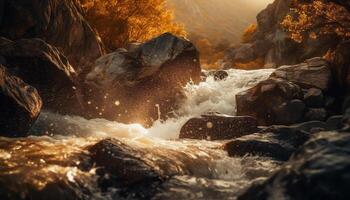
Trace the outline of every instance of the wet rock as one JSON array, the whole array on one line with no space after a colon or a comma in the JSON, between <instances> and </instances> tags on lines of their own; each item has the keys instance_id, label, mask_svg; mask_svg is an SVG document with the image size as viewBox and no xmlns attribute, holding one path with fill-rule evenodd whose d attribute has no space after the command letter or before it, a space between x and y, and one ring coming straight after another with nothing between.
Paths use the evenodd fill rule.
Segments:
<instances>
[{"instance_id":1,"label":"wet rock","mask_svg":"<svg viewBox=\"0 0 350 200\"><path fill-rule=\"evenodd\" d=\"M128 123L140 123L146 125L150 125L154 120L167 118L178 106L180 102L184 99L183 88L189 81L200 82L201 71L199 63L199 54L195 47L188 41L184 39L176 37L170 34L164 34L141 45L138 49L131 52L115 52L98 59L92 71L87 75L86 80L87 88L95 88L91 91L86 90L85 99L86 107L89 108L91 117L103 117L107 119L115 120Z\"/></svg>"},{"instance_id":2,"label":"wet rock","mask_svg":"<svg viewBox=\"0 0 350 200\"><path fill-rule=\"evenodd\" d=\"M316 129L321 130L333 130L327 123L320 121L309 121L307 122L301 123L290 126L292 128L294 128L303 131L311 133L312 132Z\"/></svg>"},{"instance_id":3,"label":"wet rock","mask_svg":"<svg viewBox=\"0 0 350 200\"><path fill-rule=\"evenodd\" d=\"M224 145L224 149L228 152L229 156L243 156L247 155L269 157L275 159L284 161L288 160L291 154L296 151L297 148L308 140L309 134L303 131L294 128L286 127L271 127L261 132L244 136L227 143Z\"/></svg>"},{"instance_id":4,"label":"wet rock","mask_svg":"<svg viewBox=\"0 0 350 200\"><path fill-rule=\"evenodd\" d=\"M6 0L2 2L4 12L0 13L0 19L6 17L6 20L0 20L0 36L8 38L12 40L16 40L24 38L40 38L44 40L48 43L61 49L78 72L84 69L84 66L88 66L94 62L94 60L102 55L104 50L100 41L97 35L84 18L82 9L77 1L65 0L50 0L43 2L40 0Z\"/></svg>"},{"instance_id":5,"label":"wet rock","mask_svg":"<svg viewBox=\"0 0 350 200\"><path fill-rule=\"evenodd\" d=\"M98 181L101 188L105 191L112 187L119 189L119 194L127 198L150 198L155 193L156 189L164 180L162 176L138 156L140 156L139 152L117 140L113 139L107 139L99 142L88 149L91 154L92 160L98 168L97 172L100 177Z\"/></svg>"},{"instance_id":6,"label":"wet rock","mask_svg":"<svg viewBox=\"0 0 350 200\"><path fill-rule=\"evenodd\" d=\"M341 88L346 89L343 91L349 91L350 83L350 62L349 60L350 54L349 50L350 46L350 41L343 41L335 48L334 55L331 59L332 65L332 70L334 78L336 84L338 89Z\"/></svg>"},{"instance_id":7,"label":"wet rock","mask_svg":"<svg viewBox=\"0 0 350 200\"><path fill-rule=\"evenodd\" d=\"M226 71L222 70L218 70L220 71L216 71L214 74L214 80L218 81L223 80L225 80L229 75Z\"/></svg>"},{"instance_id":8,"label":"wet rock","mask_svg":"<svg viewBox=\"0 0 350 200\"><path fill-rule=\"evenodd\" d=\"M277 124L292 124L296 122L300 122L304 114L306 106L305 105L302 100L294 99L279 106L274 109L275 117L276 118L275 121Z\"/></svg>"},{"instance_id":9,"label":"wet rock","mask_svg":"<svg viewBox=\"0 0 350 200\"><path fill-rule=\"evenodd\" d=\"M304 102L305 102L307 106L314 108L324 107L324 98L323 94L321 90L316 88L312 88L308 90L307 91L304 96Z\"/></svg>"},{"instance_id":10,"label":"wet rock","mask_svg":"<svg viewBox=\"0 0 350 200\"><path fill-rule=\"evenodd\" d=\"M344 127L344 116L342 115L338 115L336 116L332 116L328 118L326 122L327 126L327 130L339 130Z\"/></svg>"},{"instance_id":11,"label":"wet rock","mask_svg":"<svg viewBox=\"0 0 350 200\"><path fill-rule=\"evenodd\" d=\"M328 114L326 110L327 109L321 108L312 108L308 109L308 110L305 115L305 120L307 121L311 121L315 120L318 121L322 121L326 120Z\"/></svg>"},{"instance_id":12,"label":"wet rock","mask_svg":"<svg viewBox=\"0 0 350 200\"><path fill-rule=\"evenodd\" d=\"M36 89L22 81L21 79L15 76L10 75L2 65L0 65L0 129L0 135L8 137L19 137L26 136L28 131L38 116L40 112L42 104L41 99Z\"/></svg>"},{"instance_id":13,"label":"wet rock","mask_svg":"<svg viewBox=\"0 0 350 200\"><path fill-rule=\"evenodd\" d=\"M271 78L261 82L256 86L240 93L236 95L237 109L237 115L247 116L251 116L255 117L258 121L260 125L268 125L275 124L279 122L279 120L277 116L281 116L282 111L286 110L290 107L298 107L298 112L302 110L299 101L294 101L291 103L289 102L293 100L302 99L303 95L300 87L293 83L285 80ZM293 120L299 118L294 116L287 120L292 123L291 119Z\"/></svg>"},{"instance_id":14,"label":"wet rock","mask_svg":"<svg viewBox=\"0 0 350 200\"><path fill-rule=\"evenodd\" d=\"M196 139L213 140L220 140L231 139L239 137L243 135L252 134L258 130L257 126L257 122L254 118L246 116L233 116L221 115L215 114L217 115L203 115L198 118L193 118L186 122L186 123L181 129L180 134L180 138Z\"/></svg>"},{"instance_id":15,"label":"wet rock","mask_svg":"<svg viewBox=\"0 0 350 200\"><path fill-rule=\"evenodd\" d=\"M293 155L289 161L273 176L263 183L254 185L238 198L240 200L260 199L262 200L269 199L273 200L282 199L300 200L301 199L315 200L322 199L349 199L350 195L347 187L350 183L350 176L349 172L350 164L349 156L350 148L350 133L326 132L322 132L315 135Z\"/></svg>"},{"instance_id":16,"label":"wet rock","mask_svg":"<svg viewBox=\"0 0 350 200\"><path fill-rule=\"evenodd\" d=\"M296 65L279 67L271 76L271 77L284 79L292 82L304 88L318 88L324 91L329 90L332 78L331 69L329 65L326 61L321 58L313 58L308 60L303 63Z\"/></svg>"},{"instance_id":17,"label":"wet rock","mask_svg":"<svg viewBox=\"0 0 350 200\"><path fill-rule=\"evenodd\" d=\"M80 108L79 98L80 96L76 82L76 73L75 71L66 58L59 50L39 39L22 39L14 42L9 40L0 45L0 55L6 59L6 66L10 72L19 77L27 83L35 87L38 91L43 101L43 108L64 114L75 114Z\"/></svg>"}]
</instances>

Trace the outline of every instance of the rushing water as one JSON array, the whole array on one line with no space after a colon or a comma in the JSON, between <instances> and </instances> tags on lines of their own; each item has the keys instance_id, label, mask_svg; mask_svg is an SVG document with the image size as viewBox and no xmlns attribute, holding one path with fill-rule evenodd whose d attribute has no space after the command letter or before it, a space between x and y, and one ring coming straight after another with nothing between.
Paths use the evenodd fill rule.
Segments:
<instances>
[{"instance_id":1,"label":"rushing water","mask_svg":"<svg viewBox=\"0 0 350 200\"><path fill-rule=\"evenodd\" d=\"M229 70L229 77L221 81L216 81L210 76L204 81L198 85L189 85L185 88L187 96L187 100L180 110L176 111L178 117L164 122L156 122L151 128L147 129L137 124L128 125L101 119L86 120L80 117L70 116L62 116L48 112L43 112L32 130L33 134L42 136L32 136L28 138L16 139L0 138L0 185L6 185L11 191L20 192L20 196L24 196L34 188L39 190L52 183L60 182L78 188L82 187L90 192L89 199L111 199L114 191L101 192L96 185L97 176L94 168L90 170L82 170L81 163L87 155L86 148L105 138L116 138L139 152L141 158L148 164L161 173L173 177L164 183L153 199L235 199L240 191L250 185L253 181L265 178L269 175L278 167L279 163L268 159L254 157L230 158L222 148L223 141L214 142L190 140L178 140L179 131L182 125L191 117L210 112L217 112L235 115L235 94L252 86L270 75L271 70L244 71L240 70Z\"/></svg>"}]
</instances>

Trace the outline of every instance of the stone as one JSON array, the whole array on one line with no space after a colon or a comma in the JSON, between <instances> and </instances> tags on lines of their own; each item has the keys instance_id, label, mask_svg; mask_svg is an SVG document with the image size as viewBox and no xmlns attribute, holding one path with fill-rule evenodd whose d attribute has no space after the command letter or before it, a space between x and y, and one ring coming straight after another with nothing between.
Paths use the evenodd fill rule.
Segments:
<instances>
[{"instance_id":1,"label":"stone","mask_svg":"<svg viewBox=\"0 0 350 200\"><path fill-rule=\"evenodd\" d=\"M231 116L215 114L216 115L203 115L197 118L192 118L185 123L182 127L180 133L180 138L194 139L211 140L220 140L231 139L239 137L243 135L252 134L258 130L257 126L257 122L254 118L246 116Z\"/></svg>"},{"instance_id":2,"label":"stone","mask_svg":"<svg viewBox=\"0 0 350 200\"><path fill-rule=\"evenodd\" d=\"M270 77L276 78L280 78L294 83L298 85L303 88L317 88L326 91L330 88L332 79L332 75L330 66L326 61L321 58L314 58L307 60L303 63L296 65L286 66L282 66L277 69Z\"/></svg>"},{"instance_id":3,"label":"stone","mask_svg":"<svg viewBox=\"0 0 350 200\"><path fill-rule=\"evenodd\" d=\"M77 74L65 56L56 48L39 39L23 39L16 41L9 41L5 42L0 45L0 55L6 59L6 67L8 71L17 76L27 83L33 86L38 90L43 102L43 109L49 110L63 114L79 114L79 111L82 111L80 103L81 97L79 90L79 86L77 82Z\"/></svg>"},{"instance_id":4,"label":"stone","mask_svg":"<svg viewBox=\"0 0 350 200\"><path fill-rule=\"evenodd\" d=\"M222 70L218 70L220 71L215 71L214 74L214 80L218 81L223 80L225 80L229 75L226 71Z\"/></svg>"},{"instance_id":5,"label":"stone","mask_svg":"<svg viewBox=\"0 0 350 200\"><path fill-rule=\"evenodd\" d=\"M6 17L6 20L0 20L0 36L8 38L11 40L18 40L24 38L40 38L52 45L63 50L64 53L77 72L89 69L89 66L99 57L104 54L104 49L99 37L84 18L84 12L77 1L65 0L49 0L44 2L40 0L4 0L2 5L4 12L0 13L0 19Z\"/></svg>"},{"instance_id":6,"label":"stone","mask_svg":"<svg viewBox=\"0 0 350 200\"><path fill-rule=\"evenodd\" d=\"M288 162L270 178L262 183L255 184L242 194L238 199L241 200L251 200L255 199L264 200L270 199L271 200L283 199L300 200L306 199L310 200L327 199L349 199L350 195L348 191L348 186L350 183L350 176L349 172L350 164L349 156L350 148L350 133L328 132L322 132L316 134L297 151L292 156Z\"/></svg>"},{"instance_id":7,"label":"stone","mask_svg":"<svg viewBox=\"0 0 350 200\"><path fill-rule=\"evenodd\" d=\"M270 157L274 159L284 161L288 160L292 153L296 151L298 147L308 140L309 134L303 131L294 128L286 127L270 127L258 133L253 134L244 136L233 140L225 144L224 148L228 153L230 157L239 156L243 156L247 155L254 156Z\"/></svg>"},{"instance_id":8,"label":"stone","mask_svg":"<svg viewBox=\"0 0 350 200\"><path fill-rule=\"evenodd\" d=\"M42 105L41 99L36 89L24 82L19 78L10 74L6 70L6 68L0 65L0 127L0 136L11 137L22 137L26 136L29 130L33 124L40 113Z\"/></svg>"},{"instance_id":9,"label":"stone","mask_svg":"<svg viewBox=\"0 0 350 200\"><path fill-rule=\"evenodd\" d=\"M312 120L321 121L325 121L327 117L328 113L327 113L326 109L322 108L309 108L304 117L306 121L314 121Z\"/></svg>"},{"instance_id":10,"label":"stone","mask_svg":"<svg viewBox=\"0 0 350 200\"><path fill-rule=\"evenodd\" d=\"M257 119L260 125L270 125L278 123L280 121L277 116L280 116L282 111L283 111L283 107L288 108L289 106L294 107L297 103L299 106L300 101L294 101L290 106L290 101L304 98L300 87L293 83L280 79L271 78L261 82L257 85L245 91L241 92L236 95L237 115L244 116L251 116ZM293 121L288 121L291 123Z\"/></svg>"},{"instance_id":11,"label":"stone","mask_svg":"<svg viewBox=\"0 0 350 200\"><path fill-rule=\"evenodd\" d=\"M306 106L305 105L302 100L294 99L281 105L274 109L275 117L276 118L275 121L277 124L292 124L301 121L305 111Z\"/></svg>"},{"instance_id":12,"label":"stone","mask_svg":"<svg viewBox=\"0 0 350 200\"><path fill-rule=\"evenodd\" d=\"M98 168L99 166L98 174L100 178L98 179L99 186L103 191L107 191L110 188L118 188L118 193L123 196L135 198L136 197L144 199L152 197L156 190L165 179L155 170L144 161L136 155L140 154L134 149L115 139L105 139L92 146L88 150L91 155L92 163L93 161Z\"/></svg>"},{"instance_id":13,"label":"stone","mask_svg":"<svg viewBox=\"0 0 350 200\"><path fill-rule=\"evenodd\" d=\"M186 84L192 81L197 84L200 80L201 72L199 61L199 53L193 44L182 38L167 33L142 44L137 49L132 52L115 52L99 58L92 69L87 75L85 81L84 105L89 113L88 118L102 117L111 120L115 120L126 123L139 123L145 125L151 125L155 120L168 118L184 99L183 88ZM118 105L114 104L118 101Z\"/></svg>"},{"instance_id":14,"label":"stone","mask_svg":"<svg viewBox=\"0 0 350 200\"><path fill-rule=\"evenodd\" d=\"M321 90L316 88L310 88L304 95L304 101L308 107L316 108L323 107L325 103L323 94Z\"/></svg>"}]
</instances>

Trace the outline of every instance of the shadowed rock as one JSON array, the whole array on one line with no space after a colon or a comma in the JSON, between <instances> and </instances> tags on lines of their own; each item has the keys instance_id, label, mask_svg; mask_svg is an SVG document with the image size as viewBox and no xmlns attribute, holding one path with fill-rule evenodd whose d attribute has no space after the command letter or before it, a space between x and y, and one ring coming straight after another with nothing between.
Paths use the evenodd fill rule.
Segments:
<instances>
[{"instance_id":1,"label":"shadowed rock","mask_svg":"<svg viewBox=\"0 0 350 200\"><path fill-rule=\"evenodd\" d=\"M296 151L297 148L308 140L309 136L307 132L302 131L295 128L285 127L281 126L281 127L275 126L277 127L271 127L264 130L262 132L244 136L227 143L224 145L224 149L228 152L229 156L243 156L248 155L270 157L275 159L284 161L288 160L292 153Z\"/></svg>"},{"instance_id":2,"label":"shadowed rock","mask_svg":"<svg viewBox=\"0 0 350 200\"><path fill-rule=\"evenodd\" d=\"M25 136L35 120L38 116L40 112L42 104L41 99L38 93L35 88L27 84L17 77L11 75L7 73L5 68L0 64L0 129L0 135L8 137L20 137Z\"/></svg>"},{"instance_id":3,"label":"shadowed rock","mask_svg":"<svg viewBox=\"0 0 350 200\"><path fill-rule=\"evenodd\" d=\"M350 198L350 194L347 187L350 183L350 160L348 159L350 150L350 133L326 132L322 132L315 135L293 155L291 159L273 176L263 183L254 185L238 198L240 200L251 200L256 199L263 200L267 199L272 200L282 199L299 200L339 199L344 200Z\"/></svg>"},{"instance_id":4,"label":"shadowed rock","mask_svg":"<svg viewBox=\"0 0 350 200\"><path fill-rule=\"evenodd\" d=\"M220 140L231 139L239 137L243 135L251 134L257 131L257 122L254 118L246 116L238 116L216 115L203 115L198 118L193 118L186 122L186 123L181 129L180 134L180 138L196 139L215 140Z\"/></svg>"},{"instance_id":5,"label":"shadowed rock","mask_svg":"<svg viewBox=\"0 0 350 200\"><path fill-rule=\"evenodd\" d=\"M149 198L153 195L157 187L162 183L164 178L156 171L144 161L138 157L139 153L135 150L119 141L114 139L107 139L99 142L88 149L92 156L92 160L98 168L97 172L100 177L98 181L101 188L104 191L111 187L120 189L119 194L125 197Z\"/></svg>"},{"instance_id":6,"label":"shadowed rock","mask_svg":"<svg viewBox=\"0 0 350 200\"><path fill-rule=\"evenodd\" d=\"M89 66L99 57L103 54L103 49L97 35L84 18L82 9L77 1L73 0L48 0L44 1L40 0L5 0L1 2L3 11L4 12L0 12L0 35L12 40L16 40L24 38L40 38L48 43L61 49L78 72L84 69L84 66Z\"/></svg>"},{"instance_id":7,"label":"shadowed rock","mask_svg":"<svg viewBox=\"0 0 350 200\"><path fill-rule=\"evenodd\" d=\"M33 86L37 89L43 101L43 108L65 114L74 114L74 109L80 109L78 87L76 83L76 73L75 71L66 58L59 50L39 39L24 39L13 42L5 39L0 45L0 55L5 59L6 65L9 71Z\"/></svg>"}]
</instances>

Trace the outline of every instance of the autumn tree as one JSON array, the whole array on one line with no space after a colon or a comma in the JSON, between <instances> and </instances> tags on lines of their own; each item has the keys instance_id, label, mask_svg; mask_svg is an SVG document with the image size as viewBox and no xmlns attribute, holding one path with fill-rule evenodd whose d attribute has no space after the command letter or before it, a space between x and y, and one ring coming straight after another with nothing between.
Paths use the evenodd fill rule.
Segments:
<instances>
[{"instance_id":1,"label":"autumn tree","mask_svg":"<svg viewBox=\"0 0 350 200\"><path fill-rule=\"evenodd\" d=\"M332 2L323 0L304 1L300 0L294 0L292 3L292 8L290 13L284 19L281 24L283 28L284 28L289 32L292 39L298 42L301 42L309 38L315 39L322 35L336 35L340 38L345 40L350 38L350 14L348 10L343 6L337 3Z\"/></svg>"},{"instance_id":2,"label":"autumn tree","mask_svg":"<svg viewBox=\"0 0 350 200\"><path fill-rule=\"evenodd\" d=\"M165 0L81 0L82 5L86 12L86 18L99 33L103 42L109 49L113 49L126 46L129 42L142 42L166 32L170 32L176 35L184 36L185 32L183 26L173 21L173 12L167 8L165 4Z\"/></svg>"}]
</instances>

